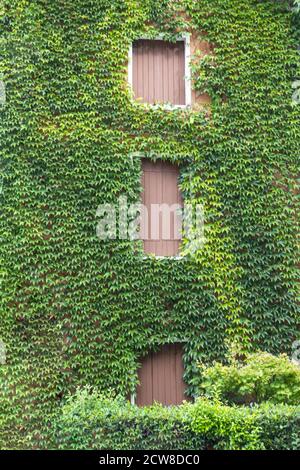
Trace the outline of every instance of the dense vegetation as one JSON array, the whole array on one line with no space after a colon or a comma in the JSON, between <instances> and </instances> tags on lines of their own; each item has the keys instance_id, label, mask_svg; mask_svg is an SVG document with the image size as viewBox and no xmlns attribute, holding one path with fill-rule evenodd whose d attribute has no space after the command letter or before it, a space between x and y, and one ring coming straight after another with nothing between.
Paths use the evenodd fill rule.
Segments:
<instances>
[{"instance_id":1,"label":"dense vegetation","mask_svg":"<svg viewBox=\"0 0 300 470\"><path fill-rule=\"evenodd\" d=\"M267 353L252 353L243 361L233 360L229 365L225 365L218 363L211 366L201 366L201 392L208 397L219 399L230 404L246 404L261 403L267 401L274 403L281 403L293 405L300 405L300 368L298 364L294 364L284 355L277 357Z\"/></svg>"},{"instance_id":2,"label":"dense vegetation","mask_svg":"<svg viewBox=\"0 0 300 470\"><path fill-rule=\"evenodd\" d=\"M52 424L52 446L64 449L93 449L138 450L142 449L175 450L195 449L200 450L251 450L300 449L300 407L266 404L252 408L244 407L229 407L217 401L211 402L206 399L198 399L195 405L187 403L178 407L165 408L157 404L144 409L133 406L121 398L114 399L105 397L95 391L84 389L69 398Z\"/></svg>"},{"instance_id":3,"label":"dense vegetation","mask_svg":"<svg viewBox=\"0 0 300 470\"><path fill-rule=\"evenodd\" d=\"M124 396L136 388L139 357L167 342L184 342L185 379L191 395L195 395L198 387L197 362L222 361L226 356L229 342L234 341L242 352L259 348L272 353L290 352L298 331L297 280L297 180L300 138L299 107L292 104L292 81L300 76L297 43L291 24L292 13L286 1L258 0L64 0L0 0L0 69L6 93L6 103L0 108L0 178L1 182L0 243L0 337L6 345L6 365L0 365L0 448L44 447L49 445L49 420L64 396L79 385L89 384L103 392L110 388ZM119 195L127 195L129 202L140 200L140 157L132 157L132 152L177 162L181 169L181 188L187 202L205 204L205 249L190 253L180 260L144 258L140 243L127 240L99 241L96 235L96 209L101 202L114 202ZM211 111L179 110L172 112L140 106L133 101L126 83L127 53L132 40L147 35L162 33L171 40L179 32L190 32L210 42L214 53L204 58L196 55L192 64L195 88L212 96ZM288 417L285 426L294 426Z\"/></svg>"}]
</instances>

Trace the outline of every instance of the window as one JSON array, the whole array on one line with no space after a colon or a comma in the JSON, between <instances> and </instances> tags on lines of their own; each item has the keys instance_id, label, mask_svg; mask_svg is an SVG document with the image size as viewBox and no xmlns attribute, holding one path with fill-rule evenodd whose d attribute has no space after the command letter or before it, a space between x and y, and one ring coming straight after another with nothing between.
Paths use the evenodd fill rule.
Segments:
<instances>
[{"instance_id":1,"label":"window","mask_svg":"<svg viewBox=\"0 0 300 470\"><path fill-rule=\"evenodd\" d=\"M144 251L149 254L151 253L157 256L174 256L178 255L180 244L182 228L182 198L178 187L179 169L176 165L161 161L153 162L144 158L142 161L142 180L143 192L142 197L143 209L141 215L141 237L144 241Z\"/></svg>"},{"instance_id":2,"label":"window","mask_svg":"<svg viewBox=\"0 0 300 470\"><path fill-rule=\"evenodd\" d=\"M139 406L145 406L150 405L156 402L160 403L166 406L171 405L178 405L188 398L185 396L186 386L183 379L184 371L182 357L183 353L181 344L171 344L163 346L159 352L154 353L152 352L143 359L139 373L139 385L137 389L136 404Z\"/></svg>"},{"instance_id":3,"label":"window","mask_svg":"<svg viewBox=\"0 0 300 470\"><path fill-rule=\"evenodd\" d=\"M159 39L153 40L141 39L134 42L130 51L129 64L129 81L132 87L135 99L145 103L155 104L159 103L164 104L168 103L174 106L185 106L191 104L191 95L189 63L189 36L186 37L174 43L165 41Z\"/></svg>"}]
</instances>

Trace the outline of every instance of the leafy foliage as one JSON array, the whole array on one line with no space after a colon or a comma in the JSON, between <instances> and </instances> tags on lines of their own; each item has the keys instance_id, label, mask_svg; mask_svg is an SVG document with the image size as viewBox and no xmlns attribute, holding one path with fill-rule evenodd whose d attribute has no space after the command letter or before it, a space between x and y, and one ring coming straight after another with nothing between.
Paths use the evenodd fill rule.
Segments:
<instances>
[{"instance_id":1,"label":"leafy foliage","mask_svg":"<svg viewBox=\"0 0 300 470\"><path fill-rule=\"evenodd\" d=\"M245 407L240 408L227 406L218 401L212 402L205 399L199 399L191 410L191 428L198 434L206 437L214 449L222 450L248 450L263 449L264 447L260 440L261 429L256 422L256 413Z\"/></svg>"},{"instance_id":2,"label":"leafy foliage","mask_svg":"<svg viewBox=\"0 0 300 470\"><path fill-rule=\"evenodd\" d=\"M261 406L261 413L259 413L257 420L257 425L262 429L262 438L264 446L267 450L274 450L278 449L285 450L296 450L300 448L300 412L299 407L294 407L283 405L274 405L266 403Z\"/></svg>"},{"instance_id":3,"label":"leafy foliage","mask_svg":"<svg viewBox=\"0 0 300 470\"><path fill-rule=\"evenodd\" d=\"M87 388L83 390L77 390L76 394L68 398L53 424L53 446L63 449L100 449L126 450L131 449L140 450L155 449L159 450L196 449L203 448L205 441L201 436L197 437L192 430L188 430L187 423L188 413L191 405L186 404L181 407L167 408L157 404L147 408L139 408L119 397L114 398L105 396Z\"/></svg>"},{"instance_id":4,"label":"leafy foliage","mask_svg":"<svg viewBox=\"0 0 300 470\"><path fill-rule=\"evenodd\" d=\"M218 363L210 367L206 367L202 368L201 373L203 380L201 390L207 396L218 398L229 403L245 404L246 403L260 403L265 401L295 405L300 405L300 369L298 365L292 363L285 354L277 357L267 353L255 353L249 355L244 363L234 361L229 365L223 365Z\"/></svg>"},{"instance_id":5,"label":"leafy foliage","mask_svg":"<svg viewBox=\"0 0 300 470\"><path fill-rule=\"evenodd\" d=\"M299 45L300 43L300 0L296 0L294 1L293 16L293 25L294 31Z\"/></svg>"},{"instance_id":6,"label":"leafy foliage","mask_svg":"<svg viewBox=\"0 0 300 470\"><path fill-rule=\"evenodd\" d=\"M87 388L77 391L75 395L68 398L52 423L52 446L61 449L96 449L133 450L150 449L161 450L210 449L241 450L268 449L300 449L300 414L299 407L266 404L256 408L226 406L217 401L211 403L206 399L198 399L195 404L186 403L180 406L166 408L156 404L150 407L139 408L119 397L108 397Z\"/></svg>"},{"instance_id":7,"label":"leafy foliage","mask_svg":"<svg viewBox=\"0 0 300 470\"><path fill-rule=\"evenodd\" d=\"M243 351L259 348L274 353L289 352L298 332L297 283L297 179L300 135L299 106L291 106L292 82L299 74L299 57L291 27L292 14L273 1L215 0L146 1L126 0L60 0L56 2L19 0L0 1L0 21L1 79L5 83L6 103L0 107L0 178L1 184L0 243L1 309L0 336L7 348L7 363L0 366L0 414L3 418L0 442L2 448L47 447L48 420L65 394L80 385L90 384L104 391L110 387L124 396L135 389L140 356L164 343L184 342L185 379L193 396L197 390L196 363L220 361L227 356L226 339L235 340ZM134 151L179 163L181 170L181 186L186 201L205 205L206 247L179 260L144 258L140 245L126 240L99 241L96 236L96 209L100 203L114 202L120 194L126 194L130 203L140 200L141 159L129 157ZM211 113L190 109L168 112L135 104L126 84L127 49L134 38L163 32L170 39L179 31L191 32L213 45L213 60L204 60L196 54L193 63L196 92L208 91L212 99Z\"/></svg>"}]
</instances>

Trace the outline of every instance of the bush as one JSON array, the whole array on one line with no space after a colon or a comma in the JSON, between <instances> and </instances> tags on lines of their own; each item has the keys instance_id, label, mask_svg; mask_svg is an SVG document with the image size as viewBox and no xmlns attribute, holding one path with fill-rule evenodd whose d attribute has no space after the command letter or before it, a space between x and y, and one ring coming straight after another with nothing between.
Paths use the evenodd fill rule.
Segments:
<instances>
[{"instance_id":1,"label":"bush","mask_svg":"<svg viewBox=\"0 0 300 470\"><path fill-rule=\"evenodd\" d=\"M296 405L300 404L300 368L291 362L286 355L274 356L268 353L259 353L250 354L243 363L233 360L230 365L223 365L218 363L211 367L205 367L201 366L202 382L199 393L212 398L218 398L230 404L240 404L261 403L267 401L274 403L283 403L292 405Z\"/></svg>"},{"instance_id":2,"label":"bush","mask_svg":"<svg viewBox=\"0 0 300 470\"><path fill-rule=\"evenodd\" d=\"M195 434L187 425L189 417L189 408L193 405L187 404L177 407L167 408L157 404L150 407L140 408L133 406L122 397L108 398L86 387L83 391L78 390L75 396L68 398L60 413L54 426L54 440L60 449L135 450L149 449L166 450L203 449L205 445L202 437Z\"/></svg>"},{"instance_id":3,"label":"bush","mask_svg":"<svg viewBox=\"0 0 300 470\"><path fill-rule=\"evenodd\" d=\"M199 398L195 404L187 403L180 406L166 407L156 404L150 407L139 408L120 397L112 398L106 397L86 387L69 398L59 412L55 421L52 425L54 447L61 449L132 450L194 450L217 449L231 450L278 449L300 449L300 408L283 405L265 404L253 407L225 405L217 401L210 402L207 398Z\"/></svg>"},{"instance_id":4,"label":"bush","mask_svg":"<svg viewBox=\"0 0 300 470\"><path fill-rule=\"evenodd\" d=\"M254 411L247 407L232 407L224 405L219 401L209 402L206 398L197 400L195 405L191 409L191 429L198 435L205 436L209 441L211 447L215 449L246 450L263 449L264 447L260 441L261 429L256 420L258 411Z\"/></svg>"},{"instance_id":5,"label":"bush","mask_svg":"<svg viewBox=\"0 0 300 470\"><path fill-rule=\"evenodd\" d=\"M213 449L234 450L300 450L300 407L284 405L277 405L270 403L264 403L253 407L239 406L228 406L216 401L210 403L208 399L203 398L197 400L195 405L191 410L191 428L196 433L206 437Z\"/></svg>"},{"instance_id":6,"label":"bush","mask_svg":"<svg viewBox=\"0 0 300 470\"><path fill-rule=\"evenodd\" d=\"M266 450L300 450L300 407L295 407L284 405L276 405L265 403L259 407L260 411L257 415L256 421L262 432L261 439Z\"/></svg>"}]
</instances>

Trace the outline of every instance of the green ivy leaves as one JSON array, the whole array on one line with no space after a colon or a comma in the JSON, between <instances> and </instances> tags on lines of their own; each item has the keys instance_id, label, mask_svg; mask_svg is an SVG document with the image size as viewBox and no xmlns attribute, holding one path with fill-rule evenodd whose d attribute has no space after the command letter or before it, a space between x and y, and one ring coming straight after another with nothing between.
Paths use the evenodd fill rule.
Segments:
<instances>
[{"instance_id":1,"label":"green ivy leaves","mask_svg":"<svg viewBox=\"0 0 300 470\"><path fill-rule=\"evenodd\" d=\"M6 105L0 109L0 177L3 182L0 203L1 316L0 337L6 345L7 361L0 369L1 393L1 447L45 447L48 430L46 421L64 395L78 385L91 384L103 390L113 388L125 396L136 388L139 359L142 355L166 342L185 341L185 378L192 395L196 387L195 368L199 360L209 363L226 358L227 340L237 342L242 350L261 348L272 352L289 351L298 331L297 282L297 176L299 161L299 107L292 105L292 82L299 73L299 57L291 27L291 14L271 1L209 0L156 1L114 0L55 2L14 1L1 6L1 72L6 94ZM140 158L129 158L134 151L176 162L181 166L180 184L186 200L204 205L207 243L203 249L181 260L144 258L141 248L128 241L99 241L96 236L96 210L100 202L112 202L122 193L134 202L140 199ZM209 92L212 98L211 115L190 111L167 112L163 109L146 108L133 102L126 81L128 47L133 39L149 33L164 33L170 38L175 38L178 31L189 31L205 37L214 46L212 57L194 61L195 88Z\"/></svg>"}]
</instances>

